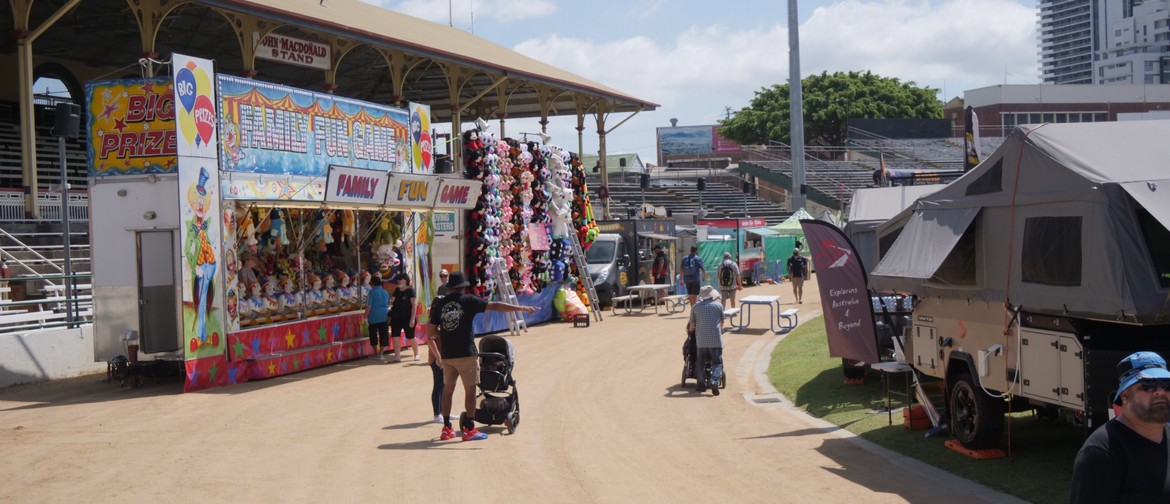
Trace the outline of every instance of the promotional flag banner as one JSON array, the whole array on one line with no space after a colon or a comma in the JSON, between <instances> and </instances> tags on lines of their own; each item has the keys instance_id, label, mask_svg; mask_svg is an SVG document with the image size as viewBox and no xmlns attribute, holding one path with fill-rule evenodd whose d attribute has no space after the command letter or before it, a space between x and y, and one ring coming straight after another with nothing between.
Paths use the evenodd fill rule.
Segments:
<instances>
[{"instance_id":1,"label":"promotional flag banner","mask_svg":"<svg viewBox=\"0 0 1170 504\"><path fill-rule=\"evenodd\" d=\"M802 219L801 223L812 258L821 298L830 355L870 363L879 362L873 310L867 287L867 278L856 251L842 231L832 224L817 220Z\"/></svg>"},{"instance_id":2,"label":"promotional flag banner","mask_svg":"<svg viewBox=\"0 0 1170 504\"><path fill-rule=\"evenodd\" d=\"M964 142L965 151L964 172L969 171L979 164L981 157L980 149L979 145L978 120L977 116L972 107L968 106L966 109Z\"/></svg>"}]
</instances>

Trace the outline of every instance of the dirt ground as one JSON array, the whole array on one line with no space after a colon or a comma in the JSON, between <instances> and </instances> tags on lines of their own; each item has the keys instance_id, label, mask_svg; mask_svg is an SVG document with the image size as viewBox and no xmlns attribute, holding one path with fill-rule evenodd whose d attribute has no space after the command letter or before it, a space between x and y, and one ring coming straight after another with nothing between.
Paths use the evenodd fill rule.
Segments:
<instances>
[{"instance_id":1,"label":"dirt ground","mask_svg":"<svg viewBox=\"0 0 1170 504\"><path fill-rule=\"evenodd\" d=\"M517 348L516 376L523 418L514 436L499 426L481 429L491 435L485 442L438 441L441 426L431 423L431 374L424 361L384 365L375 360L353 361L322 369L200 393L181 394L179 383L147 383L142 389L121 388L92 377L0 389L0 502L547 502L865 502L1014 502L1002 494L873 446L804 415L778 396L763 375L772 348L781 337L763 329L766 318L757 310L751 329L724 336L728 387L719 398L680 386L685 315L612 315L586 329L549 323L512 338ZM789 285L750 287L740 294L781 294L784 308L799 307L801 322L820 323L816 281L807 283L804 304L795 305Z\"/></svg>"}]
</instances>

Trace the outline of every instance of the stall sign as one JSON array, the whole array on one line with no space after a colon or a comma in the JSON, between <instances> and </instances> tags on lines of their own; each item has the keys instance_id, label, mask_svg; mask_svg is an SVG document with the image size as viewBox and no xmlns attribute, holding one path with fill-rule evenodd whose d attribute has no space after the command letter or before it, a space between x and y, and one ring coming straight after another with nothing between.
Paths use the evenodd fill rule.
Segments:
<instances>
[{"instance_id":1,"label":"stall sign","mask_svg":"<svg viewBox=\"0 0 1170 504\"><path fill-rule=\"evenodd\" d=\"M434 233L454 233L456 230L456 223L455 214L452 212L435 212L433 215Z\"/></svg>"},{"instance_id":2,"label":"stall sign","mask_svg":"<svg viewBox=\"0 0 1170 504\"><path fill-rule=\"evenodd\" d=\"M395 207L430 208L435 201L440 189L440 179L434 176L393 173L389 178L389 186L384 199L385 205Z\"/></svg>"},{"instance_id":3,"label":"stall sign","mask_svg":"<svg viewBox=\"0 0 1170 504\"><path fill-rule=\"evenodd\" d=\"M706 225L712 228L719 228L724 229L733 228L753 228L766 226L766 220L762 218L749 218L747 219L702 219L698 221L698 225Z\"/></svg>"},{"instance_id":4,"label":"stall sign","mask_svg":"<svg viewBox=\"0 0 1170 504\"><path fill-rule=\"evenodd\" d=\"M332 54L330 45L279 34L269 34L262 37L259 33L253 33L253 42L256 48L255 53L257 58L280 62L298 66L327 70L331 70Z\"/></svg>"},{"instance_id":5,"label":"stall sign","mask_svg":"<svg viewBox=\"0 0 1170 504\"><path fill-rule=\"evenodd\" d=\"M224 75L219 77L221 125L223 129L220 155L223 171L325 177L329 166L338 165L384 173L409 171L408 115L406 110L389 107L248 79Z\"/></svg>"},{"instance_id":6,"label":"stall sign","mask_svg":"<svg viewBox=\"0 0 1170 504\"><path fill-rule=\"evenodd\" d=\"M326 190L326 184L318 179L283 179L276 180L260 178L256 179L228 179L222 181L223 197L230 199L321 202L325 200Z\"/></svg>"},{"instance_id":7,"label":"stall sign","mask_svg":"<svg viewBox=\"0 0 1170 504\"><path fill-rule=\"evenodd\" d=\"M170 78L150 78L92 82L86 85L87 113L87 134L88 173L90 177L151 173L173 173L177 170L174 96Z\"/></svg>"},{"instance_id":8,"label":"stall sign","mask_svg":"<svg viewBox=\"0 0 1170 504\"><path fill-rule=\"evenodd\" d=\"M204 159L216 159L218 146L218 119L216 111L217 92L214 85L216 76L213 61L174 53L172 58L174 99L176 104L175 119L177 124L176 143L177 154L181 157L196 157Z\"/></svg>"},{"instance_id":9,"label":"stall sign","mask_svg":"<svg viewBox=\"0 0 1170 504\"><path fill-rule=\"evenodd\" d=\"M338 166L330 166L324 201L332 203L361 203L375 205L380 205L385 202L388 179L386 174L369 170Z\"/></svg>"},{"instance_id":10,"label":"stall sign","mask_svg":"<svg viewBox=\"0 0 1170 504\"><path fill-rule=\"evenodd\" d=\"M438 198L434 206L435 209L469 209L474 207L481 193L482 182L478 181L453 178L442 178Z\"/></svg>"},{"instance_id":11,"label":"stall sign","mask_svg":"<svg viewBox=\"0 0 1170 504\"><path fill-rule=\"evenodd\" d=\"M431 119L430 106L411 102L407 104L410 112L409 124L410 128L410 138L412 161L412 173L433 174L433 140L430 129Z\"/></svg>"}]
</instances>

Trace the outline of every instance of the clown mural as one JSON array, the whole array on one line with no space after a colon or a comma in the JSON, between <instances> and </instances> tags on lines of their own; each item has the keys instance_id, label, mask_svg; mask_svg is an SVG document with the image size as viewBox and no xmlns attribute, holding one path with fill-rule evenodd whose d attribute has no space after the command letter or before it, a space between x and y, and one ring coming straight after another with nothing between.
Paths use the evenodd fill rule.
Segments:
<instances>
[{"instance_id":1,"label":"clown mural","mask_svg":"<svg viewBox=\"0 0 1170 504\"><path fill-rule=\"evenodd\" d=\"M195 287L193 297L196 307L196 316L195 335L202 345L208 341L207 318L210 290L217 266L216 254L208 235L208 213L211 203L206 184L210 175L205 168L201 168L198 183L187 190L187 200L192 217L187 224L189 230L184 248L189 266L194 275Z\"/></svg>"}]
</instances>

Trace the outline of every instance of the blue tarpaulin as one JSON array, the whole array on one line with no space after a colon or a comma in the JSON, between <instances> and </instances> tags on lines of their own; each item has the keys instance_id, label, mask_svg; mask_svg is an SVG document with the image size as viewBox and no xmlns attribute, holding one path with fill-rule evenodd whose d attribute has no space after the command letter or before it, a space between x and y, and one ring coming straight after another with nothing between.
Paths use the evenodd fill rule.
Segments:
<instances>
[{"instance_id":1,"label":"blue tarpaulin","mask_svg":"<svg viewBox=\"0 0 1170 504\"><path fill-rule=\"evenodd\" d=\"M537 308L533 315L523 314L526 324L530 326L559 318L559 314L553 304L556 292L562 287L564 283L550 283L542 291L529 295L518 295L519 305L531 305ZM476 335L480 335L504 331L508 330L507 320L504 313L496 312L486 312L476 316L473 322L473 330Z\"/></svg>"}]
</instances>

